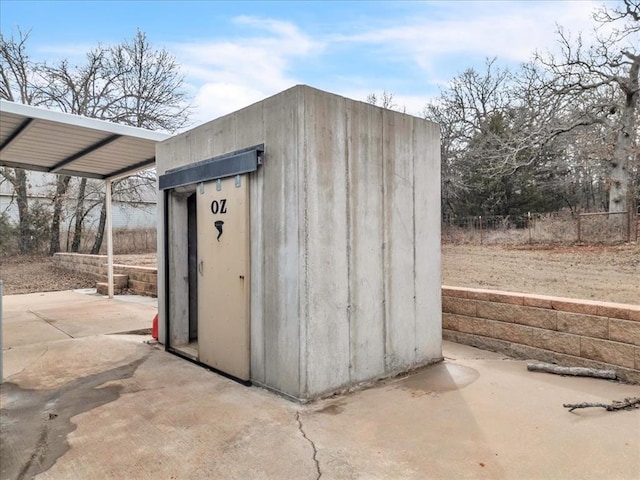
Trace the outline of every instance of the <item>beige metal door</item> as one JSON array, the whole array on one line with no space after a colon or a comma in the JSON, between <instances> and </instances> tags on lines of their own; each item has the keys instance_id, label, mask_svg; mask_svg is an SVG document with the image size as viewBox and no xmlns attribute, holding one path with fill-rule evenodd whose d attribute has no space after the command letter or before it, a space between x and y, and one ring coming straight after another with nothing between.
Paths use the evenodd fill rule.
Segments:
<instances>
[{"instance_id":1,"label":"beige metal door","mask_svg":"<svg viewBox=\"0 0 640 480\"><path fill-rule=\"evenodd\" d=\"M200 362L243 380L249 380L250 358L249 277L249 201L248 178L244 175L198 184L197 194L198 284L198 358Z\"/></svg>"}]
</instances>

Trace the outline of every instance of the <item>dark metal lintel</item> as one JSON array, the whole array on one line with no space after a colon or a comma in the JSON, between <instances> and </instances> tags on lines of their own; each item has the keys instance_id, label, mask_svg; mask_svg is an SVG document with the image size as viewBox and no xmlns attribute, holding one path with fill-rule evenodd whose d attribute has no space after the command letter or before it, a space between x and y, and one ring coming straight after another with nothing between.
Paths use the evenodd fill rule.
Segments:
<instances>
[{"instance_id":1,"label":"dark metal lintel","mask_svg":"<svg viewBox=\"0 0 640 480\"><path fill-rule=\"evenodd\" d=\"M209 181L232 176L256 171L262 163L262 154L264 151L264 143L256 146L251 147L208 159L188 165L168 170L165 174L159 176L159 189L164 190L201 182Z\"/></svg>"}]
</instances>

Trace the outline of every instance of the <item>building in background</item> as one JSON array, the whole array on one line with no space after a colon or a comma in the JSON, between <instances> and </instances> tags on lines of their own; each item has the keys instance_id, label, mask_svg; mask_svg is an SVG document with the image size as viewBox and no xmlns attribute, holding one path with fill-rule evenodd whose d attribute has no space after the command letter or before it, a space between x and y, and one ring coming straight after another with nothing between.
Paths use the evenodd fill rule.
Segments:
<instances>
[{"instance_id":1,"label":"building in background","mask_svg":"<svg viewBox=\"0 0 640 480\"><path fill-rule=\"evenodd\" d=\"M155 228L157 215L156 206L157 196L154 177L153 183L140 184L136 191L135 199L120 199L115 188L113 206L113 228ZM50 211L52 206L56 180L56 175L47 173L28 171L28 198L30 207L39 204ZM84 209L88 211L83 222L84 229L89 231L98 227L102 200L104 196L104 181L88 180ZM76 201L79 179L73 178L68 191L63 202L61 225L61 232L72 231L75 224ZM9 181L0 182L0 215L4 214L11 223L18 224L18 208L13 187Z\"/></svg>"}]
</instances>

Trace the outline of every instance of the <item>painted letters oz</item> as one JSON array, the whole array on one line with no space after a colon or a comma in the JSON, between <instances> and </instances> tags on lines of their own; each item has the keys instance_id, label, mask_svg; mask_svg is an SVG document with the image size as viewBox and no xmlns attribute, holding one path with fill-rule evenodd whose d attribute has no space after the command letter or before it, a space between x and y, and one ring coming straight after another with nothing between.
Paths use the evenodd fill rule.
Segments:
<instances>
[{"instance_id":1,"label":"painted letters oz","mask_svg":"<svg viewBox=\"0 0 640 480\"><path fill-rule=\"evenodd\" d=\"M226 214L227 212L226 203L226 199L221 199L220 201L217 200L213 200L211 204L211 211L214 215L217 214Z\"/></svg>"}]
</instances>

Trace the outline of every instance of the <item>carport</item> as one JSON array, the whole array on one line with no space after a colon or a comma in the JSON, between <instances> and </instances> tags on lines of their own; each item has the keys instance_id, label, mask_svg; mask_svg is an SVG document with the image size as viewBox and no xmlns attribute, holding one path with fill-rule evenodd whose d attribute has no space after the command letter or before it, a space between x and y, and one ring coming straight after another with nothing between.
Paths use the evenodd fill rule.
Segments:
<instances>
[{"instance_id":1,"label":"carport","mask_svg":"<svg viewBox=\"0 0 640 480\"><path fill-rule=\"evenodd\" d=\"M113 299L113 248L112 225L112 182L155 166L155 145L171 135L66 113L52 111L36 107L0 100L0 166L104 180L106 187L106 220L108 271L108 296Z\"/></svg>"}]
</instances>

